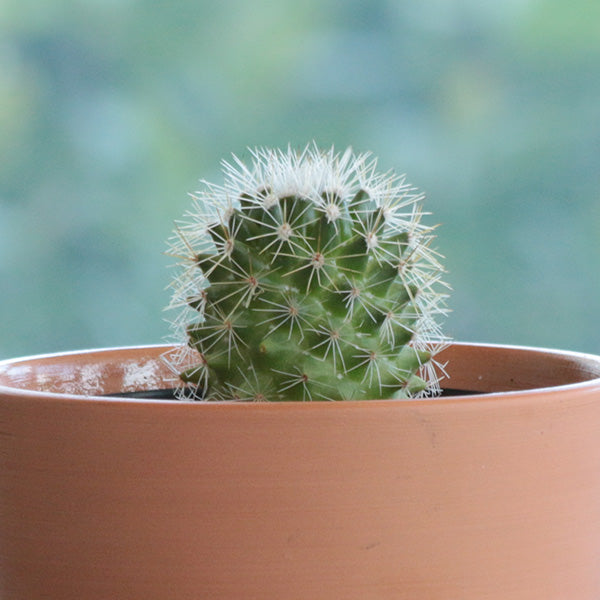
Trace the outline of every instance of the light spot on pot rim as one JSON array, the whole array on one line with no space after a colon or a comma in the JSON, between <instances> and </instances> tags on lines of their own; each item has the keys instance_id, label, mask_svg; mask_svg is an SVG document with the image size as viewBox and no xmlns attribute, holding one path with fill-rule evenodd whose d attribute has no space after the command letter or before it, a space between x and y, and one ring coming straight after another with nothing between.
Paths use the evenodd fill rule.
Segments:
<instances>
[{"instance_id":1,"label":"light spot on pot rim","mask_svg":"<svg viewBox=\"0 0 600 600\"><path fill-rule=\"evenodd\" d=\"M123 391L134 391L142 389L151 389L159 387L161 381L160 368L156 361L151 360L144 362L132 362L124 364L123 385Z\"/></svg>"},{"instance_id":2,"label":"light spot on pot rim","mask_svg":"<svg viewBox=\"0 0 600 600\"><path fill-rule=\"evenodd\" d=\"M89 364L82 367L80 371L80 377L81 393L88 395L102 393L103 385L103 376L102 367L99 365Z\"/></svg>"},{"instance_id":3,"label":"light spot on pot rim","mask_svg":"<svg viewBox=\"0 0 600 600\"><path fill-rule=\"evenodd\" d=\"M26 365L13 365L9 364L4 366L0 367L0 375L8 381L14 382L15 387L22 387L20 384L30 379L32 370L30 366Z\"/></svg>"},{"instance_id":4,"label":"light spot on pot rim","mask_svg":"<svg viewBox=\"0 0 600 600\"><path fill-rule=\"evenodd\" d=\"M38 389L55 393L61 393L87 396L102 393L103 374L101 365L88 364L78 368L74 366L68 367L63 365L60 370L59 377L53 373L51 374L41 371L36 374L36 385Z\"/></svg>"},{"instance_id":5,"label":"light spot on pot rim","mask_svg":"<svg viewBox=\"0 0 600 600\"><path fill-rule=\"evenodd\" d=\"M114 390L107 390L108 382L112 380L119 391L125 392L146 389L156 389L162 386L161 365L158 361L152 359L140 361L126 361L119 365L117 373L106 364L98 363L84 364L80 366L71 364L50 365L46 367L42 364L35 367L28 365L7 365L0 368L2 384L21 389L32 389L43 392L69 394L84 396L102 395Z\"/></svg>"}]
</instances>

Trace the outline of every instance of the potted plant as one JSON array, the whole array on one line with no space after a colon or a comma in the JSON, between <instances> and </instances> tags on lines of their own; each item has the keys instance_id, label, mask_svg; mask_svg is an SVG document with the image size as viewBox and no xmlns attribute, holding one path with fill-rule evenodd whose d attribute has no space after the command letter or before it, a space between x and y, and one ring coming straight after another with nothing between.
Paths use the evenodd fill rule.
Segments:
<instances>
[{"instance_id":1,"label":"potted plant","mask_svg":"<svg viewBox=\"0 0 600 600\"><path fill-rule=\"evenodd\" d=\"M443 269L431 245L434 230L421 224L420 195L393 174L379 174L370 158L308 147L302 153L256 150L251 165L226 165L224 186L205 185L170 246L183 267L174 280L176 345L99 350L5 361L0 368L0 596L6 600L139 598L366 599L597 600L600 594L600 357L532 348L451 343L442 336L435 318L444 313ZM122 397L176 386L176 398Z\"/></svg>"}]
</instances>

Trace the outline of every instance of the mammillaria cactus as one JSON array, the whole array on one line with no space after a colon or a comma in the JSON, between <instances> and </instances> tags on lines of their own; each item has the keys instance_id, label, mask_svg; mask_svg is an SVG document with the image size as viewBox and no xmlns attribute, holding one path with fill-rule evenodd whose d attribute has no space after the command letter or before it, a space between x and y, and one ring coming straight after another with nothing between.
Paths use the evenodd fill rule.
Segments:
<instances>
[{"instance_id":1,"label":"mammillaria cactus","mask_svg":"<svg viewBox=\"0 0 600 600\"><path fill-rule=\"evenodd\" d=\"M221 187L204 181L204 190L192 196L193 206L178 225L169 252L180 259L181 270L175 279L171 307L181 309L173 325L179 344L164 357L180 377L180 396L208 400L270 401L293 400L336 400L417 397L439 393L439 366L433 357L445 342L435 318L444 313L445 294L439 292L443 269L430 245L434 229L421 224L421 194L393 173L378 173L376 160L367 154L318 150L313 144L301 151L256 149L248 166L234 156L232 163L223 162L225 181Z\"/></svg>"}]
</instances>

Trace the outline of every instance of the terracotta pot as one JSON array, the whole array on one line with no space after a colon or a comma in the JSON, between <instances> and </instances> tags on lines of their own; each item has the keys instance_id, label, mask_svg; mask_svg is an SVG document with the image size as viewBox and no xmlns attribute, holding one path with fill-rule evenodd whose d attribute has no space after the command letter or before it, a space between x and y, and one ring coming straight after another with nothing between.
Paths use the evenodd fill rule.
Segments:
<instances>
[{"instance_id":1,"label":"terracotta pot","mask_svg":"<svg viewBox=\"0 0 600 600\"><path fill-rule=\"evenodd\" d=\"M6 600L58 599L63 600L153 599L368 600L598 600L600 593L600 358L532 349L453 344L445 353L453 387L493 394L414 401L362 401L342 403L215 404L99 398L98 394L162 386L166 374L158 358L164 347L133 348L41 357L2 363L0 372L0 597Z\"/></svg>"}]
</instances>

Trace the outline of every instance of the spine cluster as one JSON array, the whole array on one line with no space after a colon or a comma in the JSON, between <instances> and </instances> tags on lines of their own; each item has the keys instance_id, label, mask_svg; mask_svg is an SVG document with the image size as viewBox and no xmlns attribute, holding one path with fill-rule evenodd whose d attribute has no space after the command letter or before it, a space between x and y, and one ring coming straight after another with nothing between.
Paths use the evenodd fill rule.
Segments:
<instances>
[{"instance_id":1,"label":"spine cluster","mask_svg":"<svg viewBox=\"0 0 600 600\"><path fill-rule=\"evenodd\" d=\"M169 252L180 259L180 270L175 280L171 307L180 310L173 324L178 345L165 358L179 376L181 396L209 400L268 401L299 400L339 400L414 397L438 393L441 368L433 358L445 342L436 319L445 312L441 265L431 245L434 231L421 223L421 195L393 173L377 173L375 160L365 154L322 152L310 144L302 152L256 149L248 166L235 157L232 163L223 163L225 180L221 187L204 181L204 189L193 195L191 208L177 227Z\"/></svg>"}]
</instances>

